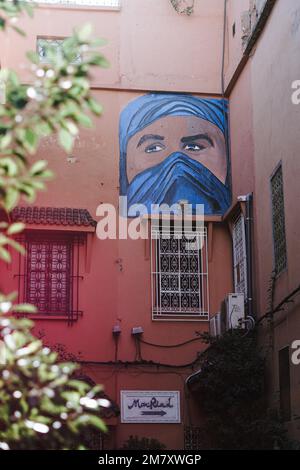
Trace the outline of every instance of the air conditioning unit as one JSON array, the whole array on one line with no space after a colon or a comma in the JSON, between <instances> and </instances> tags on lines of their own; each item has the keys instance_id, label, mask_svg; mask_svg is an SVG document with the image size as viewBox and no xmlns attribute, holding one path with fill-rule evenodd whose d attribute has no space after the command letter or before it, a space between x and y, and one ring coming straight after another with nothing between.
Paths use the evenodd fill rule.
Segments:
<instances>
[{"instance_id":1,"label":"air conditioning unit","mask_svg":"<svg viewBox=\"0 0 300 470\"><path fill-rule=\"evenodd\" d=\"M221 313L217 313L215 316L210 319L210 335L215 338L221 336L222 334L222 322Z\"/></svg>"},{"instance_id":2,"label":"air conditioning unit","mask_svg":"<svg viewBox=\"0 0 300 470\"><path fill-rule=\"evenodd\" d=\"M244 294L237 293L233 294L228 294L225 300L226 318L226 330L235 329L240 327L244 327L244 325L241 321L245 319L245 301Z\"/></svg>"}]
</instances>

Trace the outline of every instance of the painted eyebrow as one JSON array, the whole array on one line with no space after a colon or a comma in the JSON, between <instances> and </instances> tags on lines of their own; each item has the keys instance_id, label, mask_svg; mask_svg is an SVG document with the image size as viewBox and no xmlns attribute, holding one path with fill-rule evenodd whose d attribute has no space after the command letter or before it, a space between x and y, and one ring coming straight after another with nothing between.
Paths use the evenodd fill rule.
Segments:
<instances>
[{"instance_id":1,"label":"painted eyebrow","mask_svg":"<svg viewBox=\"0 0 300 470\"><path fill-rule=\"evenodd\" d=\"M146 134L148 135L143 135L139 141L137 145L137 147L141 146L145 141L150 140L161 140L161 141L165 139L165 137L158 135L150 134Z\"/></svg>"},{"instance_id":2,"label":"painted eyebrow","mask_svg":"<svg viewBox=\"0 0 300 470\"><path fill-rule=\"evenodd\" d=\"M196 134L198 135L183 137L181 140L182 143L187 143L199 140L205 140L213 147L214 147L214 143L210 137L206 134Z\"/></svg>"}]
</instances>

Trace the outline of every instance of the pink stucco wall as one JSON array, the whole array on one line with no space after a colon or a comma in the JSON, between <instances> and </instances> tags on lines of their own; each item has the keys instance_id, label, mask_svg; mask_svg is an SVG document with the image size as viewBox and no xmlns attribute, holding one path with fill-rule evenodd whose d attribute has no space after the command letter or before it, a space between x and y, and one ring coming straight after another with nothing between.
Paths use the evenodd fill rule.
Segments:
<instances>
[{"instance_id":1,"label":"pink stucco wall","mask_svg":"<svg viewBox=\"0 0 300 470\"><path fill-rule=\"evenodd\" d=\"M234 198L241 192L254 192L254 232L255 298L257 315L261 316L270 309L270 280L274 267L270 179L279 163L282 162L283 174L288 267L275 281L273 306L277 305L299 285L300 274L299 265L299 250L300 228L298 220L298 207L300 202L299 181L300 172L299 161L299 138L300 106L292 103L292 82L299 79L300 71L299 49L300 27L300 6L298 1L289 0L276 3L265 28L251 55L230 96L233 190ZM272 345L269 351L269 391L271 404L278 407L279 386L278 367L278 353L280 349L291 345L293 341L300 338L299 301L296 297L295 302L286 307L284 311L275 315L273 329L261 328L261 337L265 344ZM299 391L298 367L291 365L291 395L293 416L300 413ZM293 436L299 438L299 427L293 418L288 427Z\"/></svg>"},{"instance_id":2,"label":"pink stucco wall","mask_svg":"<svg viewBox=\"0 0 300 470\"><path fill-rule=\"evenodd\" d=\"M76 157L76 163L68 163L66 154L57 145L56 136L44 140L41 144L36 158L46 158L57 176L49 183L47 192L39 194L36 205L42 206L86 208L97 221L96 208L102 201L118 206L119 186L119 148L118 137L120 112L128 102L150 90L191 92L197 96L218 95L221 91L221 70L223 3L218 0L196 2L195 12L191 17L179 16L167 1L123 0L121 11L92 10L45 7L37 9L34 20L23 20L22 25L27 31L26 41L11 31L6 38L1 37L1 65L17 68L24 82L31 80L24 58L25 50L35 49L36 36L68 36L74 26L90 20L94 25L96 35L107 38L109 44L102 49L112 66L108 69L96 73L93 79L94 96L105 106L103 116L94 120L94 129L81 131L71 154ZM135 342L131 335L131 327L143 326L145 340L164 345L177 344L196 337L196 332L208 331L208 322L154 322L151 316L151 274L148 241L99 240L93 235L91 265L87 273L84 264L84 252L80 272L83 278L80 282L80 308L85 314L71 327L62 320L36 319L35 332L51 345L62 343L69 352L79 355L83 361L102 362L115 361L115 344L112 334L112 327L118 322L122 327L117 360L134 361L136 357ZM118 403L120 390L179 390L181 394L181 407L182 421L180 425L148 425L120 424L117 418L110 421L114 429L112 445L119 447L130 434L159 438L168 448L183 449L184 426L200 424L199 410L186 390L185 379L197 369L191 368L141 367L93 364L85 364L85 372L97 382L103 383L109 396ZM232 289L231 246L230 234L226 223L219 221L214 224L209 241L210 258L209 262L210 308L211 315L219 311L221 302ZM190 364L205 346L200 341L172 350L142 345L142 359L172 365ZM1 271L1 286L6 291L17 288L18 261L15 257L12 267Z\"/></svg>"},{"instance_id":3,"label":"pink stucco wall","mask_svg":"<svg viewBox=\"0 0 300 470\"><path fill-rule=\"evenodd\" d=\"M207 0L195 3L195 13L189 17L176 14L169 1L131 0L123 0L121 11L77 9L50 7L41 7L36 11L34 21L24 18L22 25L27 32L26 42L14 32L1 38L1 65L17 67L25 80L29 80L24 59L25 51L29 49L35 50L36 36L69 36L73 28L86 22L93 24L96 36L105 38L108 42L103 51L111 64L110 69L95 73L93 85L97 87L150 90L187 91L209 94L220 93L220 82L221 68L223 7L221 0Z\"/></svg>"},{"instance_id":4,"label":"pink stucco wall","mask_svg":"<svg viewBox=\"0 0 300 470\"><path fill-rule=\"evenodd\" d=\"M266 312L268 305L267 287L273 267L272 234L270 227L271 216L270 193L270 178L279 163L282 162L283 174L288 267L275 282L274 305L276 305L299 285L300 275L300 256L299 249L300 229L298 214L300 199L299 179L300 175L299 138L300 106L292 103L291 97L292 91L291 86L293 81L299 79L300 71L299 46L300 32L300 4L291 0L276 3L270 19L270 24L262 36L252 60L253 134L255 143L254 160L255 169L256 219L256 241L258 249L258 272L260 289L259 305L260 313ZM272 392L274 401L278 390L278 351L300 338L299 301L296 297L295 303L291 305L275 319L273 366L274 371ZM293 415L299 414L300 409L299 392L298 367L291 365L292 409ZM299 437L297 422L293 421L288 425L292 433Z\"/></svg>"},{"instance_id":5,"label":"pink stucco wall","mask_svg":"<svg viewBox=\"0 0 300 470\"><path fill-rule=\"evenodd\" d=\"M96 220L96 208L103 201L117 206L119 193L119 154L118 129L120 112L128 102L148 91L167 91L190 92L198 96L220 96L224 2L220 0L195 1L195 13L190 17L178 15L167 1L123 0L121 11L113 11L44 7L37 10L34 20L25 20L22 26L28 31L26 42L11 31L7 37L0 36L1 66L10 66L18 69L24 82L31 81L24 59L25 50L35 49L36 35L68 36L74 26L90 20L95 26L96 35L107 38L108 44L102 50L111 63L110 69L97 72L93 78L93 94L104 106L104 116L94 120L94 129L81 131L71 155L76 157L76 163L68 163L66 154L58 147L55 137L42 141L37 158L47 158L57 177L48 186L48 191L39 195L36 205L87 208ZM300 202L299 181L300 173L298 145L300 107L291 103L291 83L300 78L299 44L300 34L300 5L293 0L278 0L266 27L251 55L238 74L243 54L241 39L241 14L249 8L250 0L228 0L225 60L225 87L235 75L236 81L229 95L233 204L241 194L254 193L254 259L255 303L258 316L268 309L268 287L273 265L270 191L270 178L278 163L282 160L285 190L286 228L288 252L288 270L277 279L275 289L275 305L299 283L300 267L298 208ZM208 322L153 322L151 316L149 248L146 241L99 240L93 236L91 269L87 271L81 263L80 307L85 313L71 328L63 321L37 320L35 331L44 334L48 344L63 343L70 352L80 353L85 361L114 361L115 347L111 328L118 322L122 328L117 359L133 362L136 354L135 344L130 332L133 326L143 326L145 340L160 344L176 344L195 337L195 331L208 331ZM185 379L194 369L139 368L133 367L125 370L119 365L87 364L85 370L94 380L104 384L108 394L118 403L120 390L131 389L180 390L182 395L181 409L183 418L181 425L120 425L117 419L111 423L114 427L114 445L119 446L131 434L158 438L170 448L182 448L184 425L201 424L201 415L192 398L186 392ZM232 290L232 264L231 239L226 222L215 222L210 240L209 282L210 286L210 313L217 313L226 294ZM270 396L278 394L277 351L300 337L299 308L296 302L289 307L289 312L280 314L274 336L274 350L271 359L275 373L271 377ZM205 345L193 343L177 350L157 349L143 344L142 353L143 359L176 365L190 363ZM6 291L17 287L17 259L12 267L1 271L1 285ZM293 405L295 412L300 412L298 371L294 366L291 370ZM236 23L236 35L232 36L232 26ZM296 434L295 426L292 422L289 427Z\"/></svg>"}]
</instances>

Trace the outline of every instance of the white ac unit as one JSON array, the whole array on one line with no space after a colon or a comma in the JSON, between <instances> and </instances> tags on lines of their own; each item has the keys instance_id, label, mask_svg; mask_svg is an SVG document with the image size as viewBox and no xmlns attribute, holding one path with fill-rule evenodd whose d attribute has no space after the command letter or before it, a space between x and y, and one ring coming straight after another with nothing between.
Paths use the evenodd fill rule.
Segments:
<instances>
[{"instance_id":1,"label":"white ac unit","mask_svg":"<svg viewBox=\"0 0 300 470\"><path fill-rule=\"evenodd\" d=\"M242 322L245 318L245 301L244 294L236 293L232 294L228 294L225 301L226 307L226 330L234 329L244 326Z\"/></svg>"},{"instance_id":2,"label":"white ac unit","mask_svg":"<svg viewBox=\"0 0 300 470\"><path fill-rule=\"evenodd\" d=\"M213 337L218 337L222 335L222 328L221 313L217 313L215 316L210 319L210 335Z\"/></svg>"}]
</instances>

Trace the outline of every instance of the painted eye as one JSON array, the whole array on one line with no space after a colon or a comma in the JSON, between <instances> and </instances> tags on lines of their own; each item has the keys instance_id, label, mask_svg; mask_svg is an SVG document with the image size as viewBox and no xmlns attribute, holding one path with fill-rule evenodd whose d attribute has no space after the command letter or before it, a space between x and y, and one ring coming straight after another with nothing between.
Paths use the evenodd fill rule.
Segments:
<instances>
[{"instance_id":1,"label":"painted eye","mask_svg":"<svg viewBox=\"0 0 300 470\"><path fill-rule=\"evenodd\" d=\"M147 147L146 146L145 152L147 153L151 153L160 152L160 151L165 149L165 146L161 144L157 143L155 144L153 144Z\"/></svg>"},{"instance_id":2,"label":"painted eye","mask_svg":"<svg viewBox=\"0 0 300 470\"><path fill-rule=\"evenodd\" d=\"M184 150L194 152L200 151L206 148L205 146L199 144L193 143L191 144L187 144L184 146Z\"/></svg>"}]
</instances>

